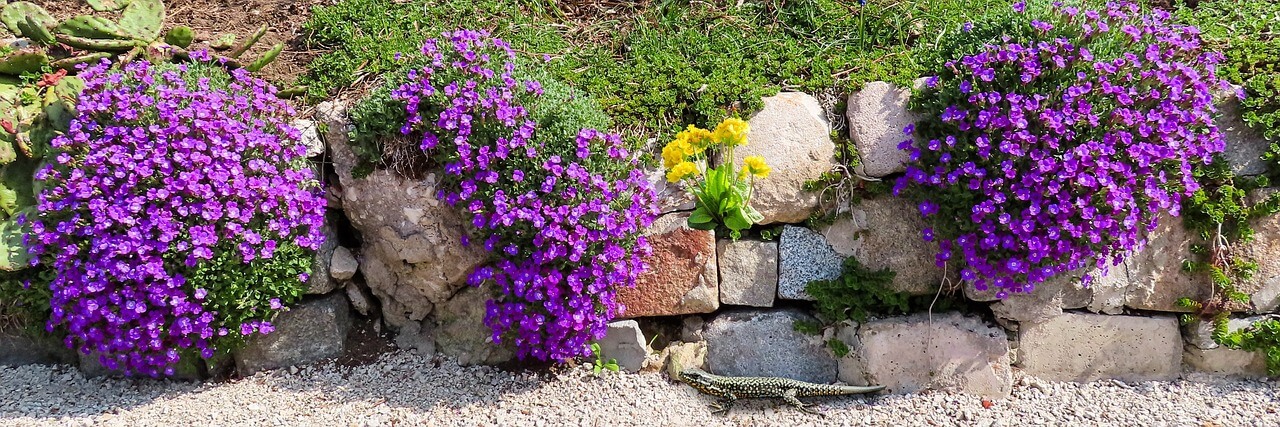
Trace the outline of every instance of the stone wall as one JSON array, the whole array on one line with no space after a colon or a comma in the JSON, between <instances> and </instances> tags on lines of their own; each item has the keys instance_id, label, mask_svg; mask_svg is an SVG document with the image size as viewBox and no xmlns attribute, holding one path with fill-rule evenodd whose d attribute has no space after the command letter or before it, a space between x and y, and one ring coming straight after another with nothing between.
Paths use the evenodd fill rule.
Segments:
<instances>
[{"instance_id":1,"label":"stone wall","mask_svg":"<svg viewBox=\"0 0 1280 427\"><path fill-rule=\"evenodd\" d=\"M892 289L916 295L934 295L945 276L955 280L957 271L938 269L933 262L937 246L920 239L924 224L908 202L887 196L862 200L836 222L814 230L801 225L819 206L818 195L802 190L803 184L838 166L827 117L817 99L802 93L784 93L764 99L765 109L750 118L749 144L735 151L739 156L765 155L775 172L759 184L753 204L780 232L777 240L726 240L684 224L694 205L682 189L664 182L662 171L652 171L652 182L659 191L662 215L647 233L655 251L637 287L619 293L626 310L610 328L601 348L628 371L664 366L671 372L698 365L719 374L784 376L810 381L886 385L893 394L940 388L991 397L1007 396L1015 368L1045 379L1074 381L1172 379L1189 372L1255 376L1265 373L1259 355L1217 347L1204 329L1178 325L1176 298L1205 296L1209 283L1180 269L1193 237L1176 218L1166 218L1150 238L1152 243L1085 289L1078 280L1089 268L1051 280L1030 293L998 301L991 292L976 292L962 284L962 297L986 305L979 313L934 312L842 323L813 336L795 331L796 321L814 321L805 287L811 281L839 277L843 260L852 256L871 269L888 268L896 272ZM482 321L488 290L464 286L465 275L486 258L477 248L462 245L462 218L435 197L436 176L413 181L382 170L356 178L356 158L347 144L348 121L342 104L326 102L317 108L315 134L333 167L329 190L334 223L349 227L355 241L343 248L334 229L319 255L306 301L280 318L275 334L255 340L234 356L234 363L243 374L341 356L354 314L376 316L396 334L396 345L426 354L443 353L467 364L504 362L512 358L510 349L493 345ZM897 150L902 127L914 119L904 108L910 90L885 83L872 83L848 98L848 133L863 159L857 174L887 180L902 172L906 156ZM1260 261L1259 273L1241 288L1252 296L1254 315L1276 312L1280 293L1280 217L1258 223L1259 237L1239 251ZM65 363L72 354L0 333L0 363ZM1268 144L1229 115L1223 118L1231 150L1253 154ZM656 355L642 328L654 322L679 323L681 332L663 340L664 351ZM1240 173L1258 173L1251 155L1231 156ZM838 357L827 343L837 338L850 350ZM1246 320L1235 320L1232 328L1244 327Z\"/></svg>"}]
</instances>

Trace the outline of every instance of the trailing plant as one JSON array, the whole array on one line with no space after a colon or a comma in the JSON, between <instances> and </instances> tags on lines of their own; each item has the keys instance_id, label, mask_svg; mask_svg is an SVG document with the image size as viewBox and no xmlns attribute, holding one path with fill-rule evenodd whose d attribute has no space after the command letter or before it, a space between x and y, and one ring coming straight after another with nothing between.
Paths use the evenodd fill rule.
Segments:
<instances>
[{"instance_id":1,"label":"trailing plant","mask_svg":"<svg viewBox=\"0 0 1280 427\"><path fill-rule=\"evenodd\" d=\"M1280 376L1280 320L1273 318L1266 318L1239 330L1222 334L1215 334L1214 339L1221 345L1234 349L1258 352L1263 354L1269 376L1275 377Z\"/></svg>"},{"instance_id":2,"label":"trailing plant","mask_svg":"<svg viewBox=\"0 0 1280 427\"><path fill-rule=\"evenodd\" d=\"M84 354L97 354L104 367L144 375L172 374L174 365L186 357L212 358L252 334L272 332L271 317L301 296L314 251L321 244L324 200L312 171L306 164L298 130L287 125L297 113L275 95L277 89L239 69L229 74L208 56L195 51L192 64L156 64L136 60L118 70L105 60L79 73L86 83L67 133L53 139L54 157L36 173L38 210L22 219L32 229L26 240L35 256L52 270L49 330L67 332L66 344Z\"/></svg>"},{"instance_id":3,"label":"trailing plant","mask_svg":"<svg viewBox=\"0 0 1280 427\"><path fill-rule=\"evenodd\" d=\"M743 231L764 219L763 215L749 205L756 178L767 178L771 171L762 156L745 156L742 168L735 168L734 147L746 145L749 128L748 122L735 118L728 118L718 124L713 132L690 125L663 148L662 154L667 180L671 182L684 182L688 190L694 195L696 207L687 220L691 228L703 230L727 229L732 239L738 239ZM719 160L713 165L713 156Z\"/></svg>"},{"instance_id":4,"label":"trailing plant","mask_svg":"<svg viewBox=\"0 0 1280 427\"><path fill-rule=\"evenodd\" d=\"M420 50L423 66L409 69L405 82L391 92L391 99L402 103L407 116L399 131L427 154L427 164L443 167L444 183L437 197L470 213L472 235L491 255L491 262L475 270L467 280L473 287L492 283L502 295L486 303L485 323L493 330L494 341L514 343L518 357L560 361L589 354L588 342L604 337L607 323L622 309L615 300L618 287L632 286L645 265L641 257L651 251L641 232L656 216L655 194L619 136L581 128L572 139L539 138L545 128L549 137L569 123L556 125L554 112L530 110L545 91L538 81L518 79L514 54L509 45L483 31L457 30L427 41Z\"/></svg>"},{"instance_id":5,"label":"trailing plant","mask_svg":"<svg viewBox=\"0 0 1280 427\"><path fill-rule=\"evenodd\" d=\"M940 52L965 52L961 56L947 57L909 106L925 117L903 131L912 137L899 146L910 153L911 163L892 191L917 201L920 214L935 225L923 231L925 241L939 241L938 265L954 259L963 264L960 277L980 290L995 286L1001 299L1011 292L1030 292L1036 285L1056 275L1093 263L1103 271L1146 243L1143 231L1155 229L1160 212L1179 215L1181 200L1199 188L1191 169L1222 150L1225 143L1213 120L1215 110L1211 91L1226 86L1212 71L1222 55L1204 50L1195 29L1172 23L1168 12L1144 12L1136 3L1112 2L1100 8L1018 2L1008 11L959 28L941 42ZM1093 277L1085 275L1081 281L1087 286Z\"/></svg>"}]
</instances>

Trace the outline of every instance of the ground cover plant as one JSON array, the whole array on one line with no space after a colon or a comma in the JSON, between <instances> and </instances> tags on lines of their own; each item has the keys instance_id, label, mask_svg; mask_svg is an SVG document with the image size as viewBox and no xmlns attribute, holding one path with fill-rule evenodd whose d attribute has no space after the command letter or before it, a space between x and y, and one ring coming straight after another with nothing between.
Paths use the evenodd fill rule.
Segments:
<instances>
[{"instance_id":1,"label":"ground cover plant","mask_svg":"<svg viewBox=\"0 0 1280 427\"><path fill-rule=\"evenodd\" d=\"M316 47L333 49L315 60L306 79L315 97L333 93L399 67L393 54L414 50L424 36L461 27L482 27L510 42L521 58L549 62L539 65L553 77L593 97L614 120L614 128L630 139L668 141L687 123L716 123L729 116L747 117L761 106L760 99L781 89L819 91L853 89L868 81L889 80L905 84L922 73L917 51L936 43L943 28L981 14L985 6L1006 3L993 0L965 1L943 0L915 1L880 0L849 2L828 0L716 2L656 1L629 3L556 2L521 2L512 0L383 2L370 0L343 0L332 6L318 8L305 28Z\"/></svg>"},{"instance_id":2,"label":"ground cover plant","mask_svg":"<svg viewBox=\"0 0 1280 427\"><path fill-rule=\"evenodd\" d=\"M242 69L230 74L204 56L197 62L178 65L136 61L117 69L107 60L79 73L85 84L68 131L52 141L57 154L35 176L40 185L37 212L22 219L32 226L25 243L52 270L49 330L67 331L66 344L85 354L97 354L105 368L146 375L170 374L182 357L210 358L251 334L272 332L271 315L301 297L313 255L320 242L324 202L312 171L306 166L298 130L288 126L295 110L273 94L275 89Z\"/></svg>"},{"instance_id":3,"label":"ground cover plant","mask_svg":"<svg viewBox=\"0 0 1280 427\"><path fill-rule=\"evenodd\" d=\"M516 78L521 75L511 45L483 31L457 30L429 40L406 60L412 64L401 78L391 79L390 103L404 110L398 132L415 146L422 163L444 169L444 184L437 197L470 215L472 244L482 244L492 260L469 275L469 285L496 287L498 295L486 303L485 324L492 328L494 341L514 344L518 357L561 361L589 354L589 342L603 338L607 325L622 309L615 300L617 288L633 285L645 266L641 258L651 250L640 233L656 218L655 195L620 136L585 127L566 135L578 116L554 114L567 106L554 99L542 100L546 93L540 81Z\"/></svg>"},{"instance_id":4,"label":"ground cover plant","mask_svg":"<svg viewBox=\"0 0 1280 427\"><path fill-rule=\"evenodd\" d=\"M925 230L924 240L939 241L938 265L954 260L962 264L961 278L979 289L995 288L1001 298L1012 292L1028 292L1050 277L1093 264L1103 270L1146 242L1141 231L1154 229L1162 212L1178 215L1182 199L1198 189L1191 170L1223 149L1224 142L1215 125L1212 91L1225 85L1212 71L1223 55L1206 50L1194 30L1172 22L1167 11L1147 11L1132 3L1114 1L1103 5L1017 2L1012 9L962 26L940 44L937 73L913 99L910 107L926 117L904 131L920 142L904 141L900 148L910 151L911 163L893 191L917 200L920 212L934 227Z\"/></svg>"}]
</instances>

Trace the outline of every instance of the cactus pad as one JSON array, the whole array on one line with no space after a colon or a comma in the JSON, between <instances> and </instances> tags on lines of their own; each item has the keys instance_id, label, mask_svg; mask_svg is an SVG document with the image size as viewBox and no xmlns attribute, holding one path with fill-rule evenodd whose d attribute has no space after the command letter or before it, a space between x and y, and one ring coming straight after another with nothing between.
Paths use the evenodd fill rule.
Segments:
<instances>
[{"instance_id":1,"label":"cactus pad","mask_svg":"<svg viewBox=\"0 0 1280 427\"><path fill-rule=\"evenodd\" d=\"M19 28L19 23L24 21L29 17L33 19L42 26L46 28L51 28L58 23L49 13L39 6L34 3L23 1L7 4L0 11L0 19L9 30L15 34L25 36Z\"/></svg>"},{"instance_id":2,"label":"cactus pad","mask_svg":"<svg viewBox=\"0 0 1280 427\"><path fill-rule=\"evenodd\" d=\"M71 36L62 33L54 35L58 42L62 43L75 48L100 52L104 51L111 52L122 52L130 50L139 45L137 40L94 39Z\"/></svg>"},{"instance_id":3,"label":"cactus pad","mask_svg":"<svg viewBox=\"0 0 1280 427\"><path fill-rule=\"evenodd\" d=\"M30 72L36 72L49 63L49 58L47 54L43 49L37 48L29 48L12 51L0 58L0 74L18 75Z\"/></svg>"},{"instance_id":4,"label":"cactus pad","mask_svg":"<svg viewBox=\"0 0 1280 427\"><path fill-rule=\"evenodd\" d=\"M119 10L129 4L129 0L83 0L92 8L96 11L102 12Z\"/></svg>"},{"instance_id":5,"label":"cactus pad","mask_svg":"<svg viewBox=\"0 0 1280 427\"><path fill-rule=\"evenodd\" d=\"M275 60L279 54L283 49L283 44L276 44L267 52L261 57L246 67L247 71L254 72L258 71Z\"/></svg>"},{"instance_id":6,"label":"cactus pad","mask_svg":"<svg viewBox=\"0 0 1280 427\"><path fill-rule=\"evenodd\" d=\"M47 28L42 25L31 16L27 16L24 20L18 23L19 28L23 34L37 44L44 46L48 46L55 43L54 36Z\"/></svg>"},{"instance_id":7,"label":"cactus pad","mask_svg":"<svg viewBox=\"0 0 1280 427\"><path fill-rule=\"evenodd\" d=\"M192 29L186 26L176 26L168 31L165 36L165 42L172 45L185 49L190 46L194 39L194 33Z\"/></svg>"},{"instance_id":8,"label":"cactus pad","mask_svg":"<svg viewBox=\"0 0 1280 427\"><path fill-rule=\"evenodd\" d=\"M134 37L148 42L158 40L161 34L161 28L165 15L165 8L161 0L131 0L122 13L118 25L128 34Z\"/></svg>"},{"instance_id":9,"label":"cactus pad","mask_svg":"<svg viewBox=\"0 0 1280 427\"><path fill-rule=\"evenodd\" d=\"M217 50L224 50L232 48L235 44L236 40L236 35L231 33L225 33L220 35L210 42L210 47Z\"/></svg>"},{"instance_id":10,"label":"cactus pad","mask_svg":"<svg viewBox=\"0 0 1280 427\"><path fill-rule=\"evenodd\" d=\"M99 39L107 38L116 39L130 38L120 27L110 20L94 16L84 15L75 17L60 24L57 28L58 33L84 38Z\"/></svg>"}]
</instances>

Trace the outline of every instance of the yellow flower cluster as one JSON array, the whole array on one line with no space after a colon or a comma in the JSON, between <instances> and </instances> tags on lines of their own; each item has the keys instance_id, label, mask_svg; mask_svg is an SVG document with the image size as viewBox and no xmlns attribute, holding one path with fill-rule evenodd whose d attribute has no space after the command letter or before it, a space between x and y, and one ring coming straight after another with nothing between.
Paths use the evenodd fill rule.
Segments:
<instances>
[{"instance_id":1,"label":"yellow flower cluster","mask_svg":"<svg viewBox=\"0 0 1280 427\"><path fill-rule=\"evenodd\" d=\"M662 154L664 161L664 167L669 169L680 163L685 161L687 157L696 155L705 151L711 141L712 133L708 130L699 128L693 125L689 125L686 130L680 132L676 135L676 139L665 146Z\"/></svg>"},{"instance_id":2,"label":"yellow flower cluster","mask_svg":"<svg viewBox=\"0 0 1280 427\"><path fill-rule=\"evenodd\" d=\"M765 163L763 156L749 156L744 159L744 166L743 173L749 173L759 178L767 178L772 169Z\"/></svg>"},{"instance_id":3,"label":"yellow flower cluster","mask_svg":"<svg viewBox=\"0 0 1280 427\"><path fill-rule=\"evenodd\" d=\"M676 182L690 176L695 176L699 174L699 171L696 165L691 162L683 161L670 168L667 173L667 178L669 182Z\"/></svg>"},{"instance_id":4,"label":"yellow flower cluster","mask_svg":"<svg viewBox=\"0 0 1280 427\"><path fill-rule=\"evenodd\" d=\"M747 122L737 118L728 118L720 123L712 134L712 138L719 143L730 146L741 146L747 144L747 134L749 131L749 125Z\"/></svg>"}]
</instances>

